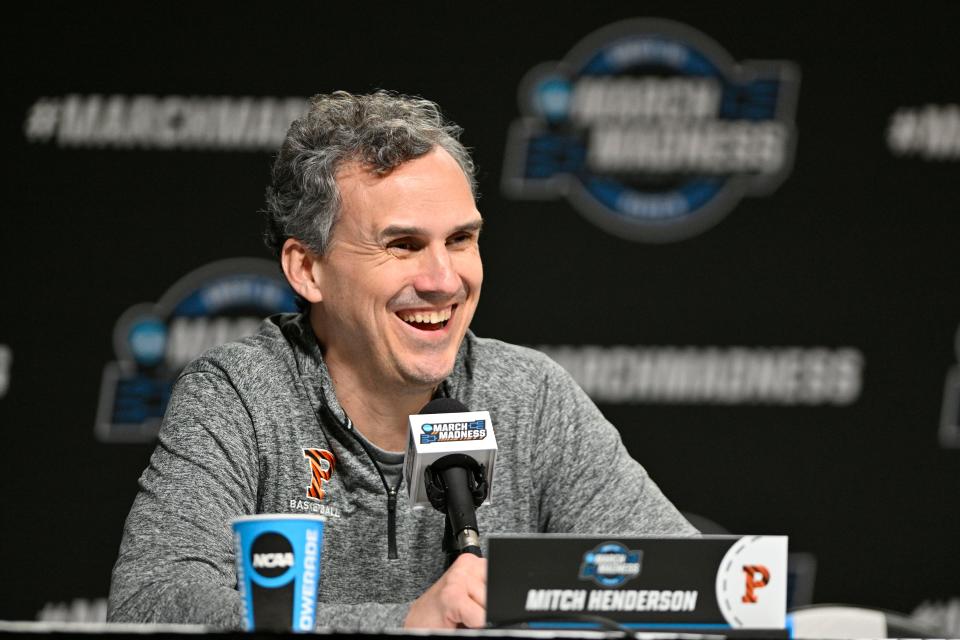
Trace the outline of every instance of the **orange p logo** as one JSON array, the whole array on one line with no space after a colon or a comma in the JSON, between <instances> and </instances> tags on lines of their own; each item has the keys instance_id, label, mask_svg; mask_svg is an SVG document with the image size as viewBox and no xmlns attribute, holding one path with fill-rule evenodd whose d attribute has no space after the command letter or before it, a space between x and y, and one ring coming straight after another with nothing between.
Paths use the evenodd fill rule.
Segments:
<instances>
[{"instance_id":1,"label":"orange p logo","mask_svg":"<svg viewBox=\"0 0 960 640\"><path fill-rule=\"evenodd\" d=\"M307 493L307 497L322 500L325 495L325 483L330 480L335 466L335 458L332 452L323 449L313 448L303 448L303 456L308 460L311 471L311 481Z\"/></svg>"},{"instance_id":2,"label":"orange p logo","mask_svg":"<svg viewBox=\"0 0 960 640\"><path fill-rule=\"evenodd\" d=\"M745 574L745 593L741 601L748 604L757 602L757 597L754 590L765 587L768 584L770 576L768 569L762 565L744 565L743 570Z\"/></svg>"}]
</instances>

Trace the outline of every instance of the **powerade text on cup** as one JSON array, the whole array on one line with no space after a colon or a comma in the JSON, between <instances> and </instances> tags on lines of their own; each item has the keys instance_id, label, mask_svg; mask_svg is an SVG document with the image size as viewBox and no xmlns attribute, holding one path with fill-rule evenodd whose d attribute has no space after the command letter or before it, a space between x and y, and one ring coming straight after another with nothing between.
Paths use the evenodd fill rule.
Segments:
<instances>
[{"instance_id":1,"label":"powerade text on cup","mask_svg":"<svg viewBox=\"0 0 960 640\"><path fill-rule=\"evenodd\" d=\"M238 587L242 599L244 623L247 630L291 630L299 632L309 632L315 629L316 600L320 576L320 565L324 528L323 516L263 514L239 518L233 521L236 556Z\"/></svg>"}]
</instances>

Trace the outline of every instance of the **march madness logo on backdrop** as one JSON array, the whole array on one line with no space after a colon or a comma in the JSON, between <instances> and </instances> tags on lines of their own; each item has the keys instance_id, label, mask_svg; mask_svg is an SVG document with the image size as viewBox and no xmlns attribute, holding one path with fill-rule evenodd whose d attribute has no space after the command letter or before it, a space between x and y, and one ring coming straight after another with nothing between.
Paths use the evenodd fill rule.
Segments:
<instances>
[{"instance_id":1,"label":"march madness logo on backdrop","mask_svg":"<svg viewBox=\"0 0 960 640\"><path fill-rule=\"evenodd\" d=\"M695 235L720 221L743 197L770 194L790 173L795 145L794 115L799 78L795 65L784 61L751 61L738 63L714 41L690 27L666 20L638 19L616 23L596 31L577 44L561 61L541 64L529 72L518 89L522 117L512 125L508 141L503 180L504 193L519 198L550 199L562 196L593 223L611 233L628 239L650 242L669 242Z\"/></svg>"},{"instance_id":2,"label":"march madness logo on backdrop","mask_svg":"<svg viewBox=\"0 0 960 640\"><path fill-rule=\"evenodd\" d=\"M117 360L104 367L95 433L102 442L150 442L155 438L175 381L183 366L209 348L256 332L263 318L274 313L296 311L293 294L274 262L262 259L240 258L215 262L195 270L179 280L156 302L135 305L122 314L114 327L114 348Z\"/></svg>"}]
</instances>

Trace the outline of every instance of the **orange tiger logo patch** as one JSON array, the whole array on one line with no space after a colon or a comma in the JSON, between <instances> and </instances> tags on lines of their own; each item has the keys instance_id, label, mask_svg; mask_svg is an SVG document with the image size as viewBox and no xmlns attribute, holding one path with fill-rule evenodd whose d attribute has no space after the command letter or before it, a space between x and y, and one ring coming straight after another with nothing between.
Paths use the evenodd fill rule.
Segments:
<instances>
[{"instance_id":1,"label":"orange tiger logo patch","mask_svg":"<svg viewBox=\"0 0 960 640\"><path fill-rule=\"evenodd\" d=\"M330 480L335 468L335 458L332 452L323 449L313 448L303 448L303 456L308 460L311 471L311 480L307 490L307 497L319 500L322 500L326 494L324 484Z\"/></svg>"}]
</instances>

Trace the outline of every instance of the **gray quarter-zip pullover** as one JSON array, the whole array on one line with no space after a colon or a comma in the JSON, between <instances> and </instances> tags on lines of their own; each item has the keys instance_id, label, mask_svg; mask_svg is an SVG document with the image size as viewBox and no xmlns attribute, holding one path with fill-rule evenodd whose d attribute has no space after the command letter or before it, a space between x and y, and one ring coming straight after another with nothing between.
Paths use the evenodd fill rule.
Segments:
<instances>
[{"instance_id":1,"label":"gray quarter-zip pullover","mask_svg":"<svg viewBox=\"0 0 960 640\"><path fill-rule=\"evenodd\" d=\"M230 521L237 516L259 513L319 513L327 515L318 599L318 628L371 631L401 626L411 603L442 575L445 558L440 548L445 517L432 509L410 508L402 484L394 496L337 400L315 336L304 316L287 314L268 318L255 336L212 349L184 369L175 386L150 463L140 479L140 489L126 523L110 591L109 619L118 621L201 623L221 628L242 627ZM623 446L618 433L561 367L536 351L468 334L441 392L473 409L490 411L499 447L490 504L477 510L480 534L550 532L692 535L696 533ZM323 450L322 477L314 479L306 449Z\"/></svg>"}]
</instances>

